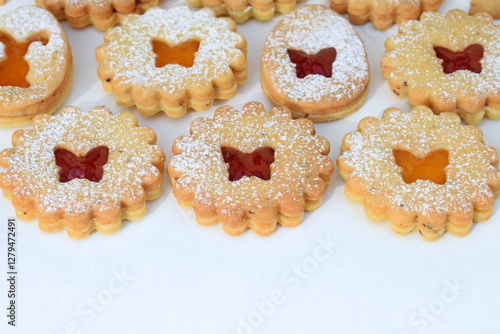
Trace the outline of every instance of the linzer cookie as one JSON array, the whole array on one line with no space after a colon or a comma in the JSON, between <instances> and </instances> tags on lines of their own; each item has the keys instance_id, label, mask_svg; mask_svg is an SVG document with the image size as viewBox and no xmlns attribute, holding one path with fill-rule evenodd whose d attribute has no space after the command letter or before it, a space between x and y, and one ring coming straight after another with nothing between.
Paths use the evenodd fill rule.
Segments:
<instances>
[{"instance_id":1,"label":"linzer cookie","mask_svg":"<svg viewBox=\"0 0 500 334\"><path fill-rule=\"evenodd\" d=\"M57 20L46 10L33 6L24 6L11 11L0 17L0 126L17 126L27 124L38 114L49 114L55 111L65 98L71 85L72 73L72 60L71 49L65 33Z\"/></svg>"},{"instance_id":2,"label":"linzer cookie","mask_svg":"<svg viewBox=\"0 0 500 334\"><path fill-rule=\"evenodd\" d=\"M99 63L98 74L106 91L113 93L118 104L125 106L137 105L139 112L146 116L153 115L162 109L169 117L179 117L184 115L188 109L203 110L207 109L212 105L214 98L229 99L236 94L237 84L244 82L247 76L246 43L244 36L236 32L236 24L228 18L215 18L212 10L204 9L193 13L187 6L178 6L167 10L156 8L151 9L142 16L130 15L125 18L120 26L107 31L104 37L105 43L96 49L96 58Z\"/></svg>"},{"instance_id":3,"label":"linzer cookie","mask_svg":"<svg viewBox=\"0 0 500 334\"><path fill-rule=\"evenodd\" d=\"M318 5L308 5L300 8L282 18L270 33L264 46L261 61L261 83L264 93L274 105L284 105L290 109L294 117L306 117L316 122L323 122L343 118L361 107L367 95L370 72L364 45L351 25L339 15L326 7Z\"/></svg>"},{"instance_id":4,"label":"linzer cookie","mask_svg":"<svg viewBox=\"0 0 500 334\"><path fill-rule=\"evenodd\" d=\"M470 8L469 14L472 15L481 12L486 12L493 16L492 17L496 19L500 19L500 0L471 0L470 3L471 7Z\"/></svg>"},{"instance_id":5,"label":"linzer cookie","mask_svg":"<svg viewBox=\"0 0 500 334\"><path fill-rule=\"evenodd\" d=\"M407 95L411 105L426 105L436 113L455 112L468 124L478 124L485 116L495 119L500 118L500 27L494 24L491 16L485 13L468 16L463 10L451 10L445 16L434 12L425 12L418 21L407 21L400 26L399 33L389 38L385 44L386 52L381 61L384 76L389 79L389 86L395 94L403 97Z\"/></svg>"},{"instance_id":6,"label":"linzer cookie","mask_svg":"<svg viewBox=\"0 0 500 334\"><path fill-rule=\"evenodd\" d=\"M100 30L105 30L112 27L116 24L119 23L123 16L130 14L142 14L149 8L158 4L160 0L36 0L36 4L48 10L52 13L60 20L66 19L71 26L79 28L92 24Z\"/></svg>"},{"instance_id":7,"label":"linzer cookie","mask_svg":"<svg viewBox=\"0 0 500 334\"><path fill-rule=\"evenodd\" d=\"M213 9L218 16L223 15L228 15L233 20L238 23L243 22L252 17L260 21L267 21L274 17L275 13L288 13L294 10L296 5L296 1L303 1L301 0L270 0L266 1L234 0L187 0L190 4L197 7L201 7L201 6Z\"/></svg>"},{"instance_id":8,"label":"linzer cookie","mask_svg":"<svg viewBox=\"0 0 500 334\"><path fill-rule=\"evenodd\" d=\"M112 233L120 228L122 219L136 220L146 213L145 201L160 196L162 175L165 156L160 147L155 145L156 135L152 128L138 126L136 118L131 113L121 113L113 116L105 106L93 107L87 114L77 108L69 106L64 108L57 117L41 115L33 119L34 129L16 131L12 137L13 148L4 149L0 154L0 167L5 168L0 173L0 185L6 197L12 200L17 217L26 221L37 217L40 229L47 232L55 231L66 228L70 238L83 238L95 229L103 233Z\"/></svg>"},{"instance_id":9,"label":"linzer cookie","mask_svg":"<svg viewBox=\"0 0 500 334\"><path fill-rule=\"evenodd\" d=\"M430 109L424 106L417 106L409 113L404 113L395 108L386 109L381 119L367 117L361 120L356 131L346 135L342 141L341 154L337 161L340 173L347 181L344 191L348 199L357 202L362 202L367 216L371 221L382 221L389 219L391 228L398 234L407 234L417 229L426 240L435 240L441 237L445 230L457 236L465 236L470 232L473 221L480 222L488 219L492 213L494 200L500 193L500 172L498 168L499 161L496 149L484 143L482 131L478 127L461 125L460 119L455 113L445 113L435 116Z\"/></svg>"},{"instance_id":10,"label":"linzer cookie","mask_svg":"<svg viewBox=\"0 0 500 334\"><path fill-rule=\"evenodd\" d=\"M396 21L399 24L407 20L417 19L423 11L436 11L444 0L330 0L330 7L339 13L349 13L349 20L354 24L360 25L365 23L371 21L376 29L383 30L387 29L392 26Z\"/></svg>"},{"instance_id":11,"label":"linzer cookie","mask_svg":"<svg viewBox=\"0 0 500 334\"><path fill-rule=\"evenodd\" d=\"M263 105L257 102L249 102L240 112L229 106L222 106L216 109L214 119L198 118L191 123L190 135L177 138L173 146L174 157L170 160L167 170L174 189L174 194L180 205L193 208L198 222L203 225L211 225L221 221L225 232L231 235L239 235L249 228L261 235L269 235L274 231L277 223L287 227L297 226L302 221L303 211L313 211L319 206L333 170L333 162L327 157L331 146L325 138L316 136L313 123L306 119L292 120L290 112L284 107L274 108L268 112L264 110Z\"/></svg>"}]
</instances>

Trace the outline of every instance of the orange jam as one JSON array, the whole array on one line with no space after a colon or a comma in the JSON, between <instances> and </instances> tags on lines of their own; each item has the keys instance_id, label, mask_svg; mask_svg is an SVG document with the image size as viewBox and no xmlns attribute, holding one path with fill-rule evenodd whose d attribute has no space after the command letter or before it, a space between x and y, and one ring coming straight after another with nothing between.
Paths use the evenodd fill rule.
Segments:
<instances>
[{"instance_id":1,"label":"orange jam","mask_svg":"<svg viewBox=\"0 0 500 334\"><path fill-rule=\"evenodd\" d=\"M0 32L0 41L4 46L5 57L0 62L0 86L12 86L24 88L30 87L30 84L26 81L26 77L29 71L29 66L24 57L28 50L29 46L32 42L39 41L44 45L48 44L48 39L44 38L34 38L25 43L18 43L10 36Z\"/></svg>"},{"instance_id":2,"label":"orange jam","mask_svg":"<svg viewBox=\"0 0 500 334\"><path fill-rule=\"evenodd\" d=\"M188 41L177 46L171 47L165 43L161 41L157 40L152 40L153 52L157 55L156 57L155 66L159 68L164 66L168 64L177 64L185 67L189 67L193 66L194 61L195 57L195 53L198 51L200 42L198 41Z\"/></svg>"},{"instance_id":3,"label":"orange jam","mask_svg":"<svg viewBox=\"0 0 500 334\"><path fill-rule=\"evenodd\" d=\"M429 180L437 184L446 184L446 174L444 169L449 163L448 159L449 153L445 150L435 150L425 157L420 159L415 157L412 153L407 151L394 149L393 153L397 165L401 167L403 170L401 174L404 181L409 184L414 182L417 180Z\"/></svg>"}]
</instances>

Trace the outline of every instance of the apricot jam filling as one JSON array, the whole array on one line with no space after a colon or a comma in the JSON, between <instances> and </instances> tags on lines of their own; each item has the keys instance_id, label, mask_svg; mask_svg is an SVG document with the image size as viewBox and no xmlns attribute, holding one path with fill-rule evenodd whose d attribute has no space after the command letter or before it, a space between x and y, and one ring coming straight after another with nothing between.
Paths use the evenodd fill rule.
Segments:
<instances>
[{"instance_id":1,"label":"apricot jam filling","mask_svg":"<svg viewBox=\"0 0 500 334\"><path fill-rule=\"evenodd\" d=\"M409 184L419 180L427 180L442 185L446 183L446 174L444 169L449 163L448 159L449 153L445 150L437 150L432 152L425 157L418 159L410 152L403 150L394 149L393 153L397 165L403 169L401 173L403 179L405 183Z\"/></svg>"},{"instance_id":2,"label":"apricot jam filling","mask_svg":"<svg viewBox=\"0 0 500 334\"><path fill-rule=\"evenodd\" d=\"M4 46L5 57L0 62L0 86L12 86L24 88L30 87L30 84L27 82L26 77L29 71L29 66L24 58L31 43L38 41L45 45L48 43L48 39L41 37L35 37L24 43L20 43L16 41L10 36L4 33L0 33L0 41Z\"/></svg>"},{"instance_id":3,"label":"apricot jam filling","mask_svg":"<svg viewBox=\"0 0 500 334\"><path fill-rule=\"evenodd\" d=\"M171 47L165 43L161 41L157 40L152 40L153 51L156 55L155 66L159 68L163 67L169 64L177 64L186 67L192 67L194 62L195 57L195 53L198 51L200 42L194 40L185 42L177 46Z\"/></svg>"},{"instance_id":4,"label":"apricot jam filling","mask_svg":"<svg viewBox=\"0 0 500 334\"><path fill-rule=\"evenodd\" d=\"M451 51L447 48L434 46L434 49L437 57L443 60L442 64L444 73L449 74L454 72L458 70L467 70L476 73L481 73L482 68L481 67L480 61L483 57L484 53L484 49L482 45L478 44L472 44L462 51L456 52Z\"/></svg>"},{"instance_id":5,"label":"apricot jam filling","mask_svg":"<svg viewBox=\"0 0 500 334\"><path fill-rule=\"evenodd\" d=\"M78 157L71 152L65 149L56 149L54 153L57 166L61 167L59 174L59 181L63 183L68 182L76 178L81 179L86 179L93 182L99 182L103 176L103 167L106 163L108 159L109 151L108 147L104 146L100 146L90 150L84 157Z\"/></svg>"},{"instance_id":6,"label":"apricot jam filling","mask_svg":"<svg viewBox=\"0 0 500 334\"><path fill-rule=\"evenodd\" d=\"M271 176L270 166L274 161L274 149L266 146L267 147L261 147L248 154L232 148L226 147L221 147L221 151L225 162L228 164L229 180L232 181L236 181L240 179L244 176L249 176L247 177L255 176L263 180L269 180Z\"/></svg>"},{"instance_id":7,"label":"apricot jam filling","mask_svg":"<svg viewBox=\"0 0 500 334\"><path fill-rule=\"evenodd\" d=\"M314 55L310 55L305 53L301 51L288 49L288 55L292 63L296 64L296 72L298 78L303 78L310 74L318 74L330 78L332 75L332 65L336 59L337 52L335 48L331 47L332 48L321 49L318 53Z\"/></svg>"}]
</instances>

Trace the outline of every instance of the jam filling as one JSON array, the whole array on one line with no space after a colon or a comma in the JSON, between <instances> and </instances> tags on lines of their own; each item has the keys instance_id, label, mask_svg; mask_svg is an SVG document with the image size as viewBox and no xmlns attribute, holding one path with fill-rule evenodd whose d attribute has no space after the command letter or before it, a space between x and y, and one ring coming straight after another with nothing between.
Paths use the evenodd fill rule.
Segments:
<instances>
[{"instance_id":1,"label":"jam filling","mask_svg":"<svg viewBox=\"0 0 500 334\"><path fill-rule=\"evenodd\" d=\"M394 149L393 153L397 165L403 169L401 174L405 183L409 184L419 180L429 180L434 183L442 185L446 183L446 173L444 169L449 163L448 159L449 153L445 150L437 150L432 152L425 157L420 159L415 157L412 153L407 151Z\"/></svg>"},{"instance_id":2,"label":"jam filling","mask_svg":"<svg viewBox=\"0 0 500 334\"><path fill-rule=\"evenodd\" d=\"M109 149L105 146L100 146L90 150L84 157L78 157L68 150L62 149L56 149L55 154L56 164L61 168L59 172L59 181L63 183L76 178L81 179L85 178L86 179L93 182L99 182L103 176L103 167L106 163L108 159Z\"/></svg>"},{"instance_id":3,"label":"jam filling","mask_svg":"<svg viewBox=\"0 0 500 334\"><path fill-rule=\"evenodd\" d=\"M229 180L232 181L236 181L240 179L244 176L249 176L247 177L255 176L263 180L269 180L271 175L270 165L274 162L274 149L270 147L262 147L257 149L251 153L247 154L235 149L227 147L221 147L221 151L225 162L228 164Z\"/></svg>"},{"instance_id":4,"label":"jam filling","mask_svg":"<svg viewBox=\"0 0 500 334\"><path fill-rule=\"evenodd\" d=\"M169 64L177 64L186 67L192 67L194 62L195 57L195 53L198 51L200 42L198 41L188 41L177 46L171 47L165 43L161 41L157 40L152 40L153 51L156 55L155 66L159 68L163 67Z\"/></svg>"},{"instance_id":5,"label":"jam filling","mask_svg":"<svg viewBox=\"0 0 500 334\"><path fill-rule=\"evenodd\" d=\"M303 78L310 74L316 74L324 76L330 78L332 75L332 65L336 59L337 52L335 48L334 47L323 49L314 55L309 55L301 51L288 49L287 51L290 59L292 63L296 64L296 72L298 78Z\"/></svg>"},{"instance_id":6,"label":"jam filling","mask_svg":"<svg viewBox=\"0 0 500 334\"><path fill-rule=\"evenodd\" d=\"M479 44L475 44L468 46L465 50L457 52L450 51L449 49L443 47L439 47L435 46L434 48L437 57L443 60L442 64L444 73L449 74L454 72L458 70L468 70L475 73L481 73L482 68L481 67L480 61L483 57L484 53L484 48Z\"/></svg>"},{"instance_id":7,"label":"jam filling","mask_svg":"<svg viewBox=\"0 0 500 334\"><path fill-rule=\"evenodd\" d=\"M0 33L0 41L4 46L5 57L0 61L0 86L12 86L24 88L30 87L30 84L27 82L26 77L29 71L29 65L24 58L31 43L38 41L45 45L48 43L48 39L44 38L34 38L25 43L18 43L10 36L4 33Z\"/></svg>"}]
</instances>

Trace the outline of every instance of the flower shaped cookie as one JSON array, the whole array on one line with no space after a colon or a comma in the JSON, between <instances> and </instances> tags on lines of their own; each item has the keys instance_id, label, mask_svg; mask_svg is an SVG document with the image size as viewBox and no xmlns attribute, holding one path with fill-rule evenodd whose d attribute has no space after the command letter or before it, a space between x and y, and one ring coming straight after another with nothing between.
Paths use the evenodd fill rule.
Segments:
<instances>
[{"instance_id":1,"label":"flower shaped cookie","mask_svg":"<svg viewBox=\"0 0 500 334\"><path fill-rule=\"evenodd\" d=\"M451 10L444 16L435 12L425 12L418 21L407 21L400 26L399 33L389 38L385 44L386 52L381 61L384 76L389 79L389 86L397 96L408 96L411 105L426 105L436 113L447 112L455 112L468 124L478 124L485 115L491 118L500 118L500 27L494 24L491 16L484 13L468 16L463 10Z\"/></svg>"},{"instance_id":2,"label":"flower shaped cookie","mask_svg":"<svg viewBox=\"0 0 500 334\"><path fill-rule=\"evenodd\" d=\"M197 118L191 124L191 135L180 137L174 142L173 151L175 155L170 161L167 169L177 200L182 206L193 207L198 223L205 225L211 225L221 221L226 232L232 235L239 235L249 228L253 228L259 235L269 235L274 231L277 223L289 227L297 226L301 222L304 210L309 211L315 210L320 204L327 184L333 172L333 163L327 156L330 146L325 138L315 135L314 124L308 119L291 120L291 112L284 108L274 108L267 113L259 102L250 102L244 106L241 112L227 105L218 108L213 119Z\"/></svg>"},{"instance_id":3,"label":"flower shaped cookie","mask_svg":"<svg viewBox=\"0 0 500 334\"><path fill-rule=\"evenodd\" d=\"M383 30L387 29L392 26L396 21L399 24L407 20L417 19L423 11L436 11L443 0L330 0L330 7L337 12L342 13L348 12L350 21L355 24L363 24L371 20L376 29Z\"/></svg>"},{"instance_id":4,"label":"flower shaped cookie","mask_svg":"<svg viewBox=\"0 0 500 334\"><path fill-rule=\"evenodd\" d=\"M206 110L212 105L214 98L228 99L235 95L237 84L246 80L247 73L246 50L246 41L243 35L235 32L236 27L234 22L226 18L215 19L214 12L208 9L193 12L186 6L178 6L167 10L153 8L142 16L130 15L125 18L120 26L107 31L104 38L105 44L98 47L96 51L96 58L99 63L98 74L105 90L113 93L118 104L125 106L137 105L138 111L147 116L162 110L170 117L179 117L184 115L189 107L198 110Z\"/></svg>"},{"instance_id":5,"label":"flower shaped cookie","mask_svg":"<svg viewBox=\"0 0 500 334\"><path fill-rule=\"evenodd\" d=\"M156 135L150 127L138 127L136 118L131 113L123 113L113 116L107 107L95 107L85 114L78 108L69 106L64 108L57 117L41 115L34 118L34 129L16 131L12 138L13 148L6 149L0 153L0 166L5 169L0 172L0 185L6 197L12 200L18 218L28 220L37 217L40 229L48 232L66 228L70 238L83 238L95 229L103 233L112 233L120 228L122 219L134 220L143 216L146 210L145 205L146 199L154 199L160 195L163 166L166 157L160 147L155 145Z\"/></svg>"},{"instance_id":6,"label":"flower shaped cookie","mask_svg":"<svg viewBox=\"0 0 500 334\"><path fill-rule=\"evenodd\" d=\"M389 219L392 230L400 234L407 234L417 228L426 240L437 240L446 230L455 235L464 236L470 232L473 221L483 221L489 218L493 210L493 201L500 193L500 172L498 168L498 157L496 149L484 143L481 130L474 126L462 126L459 117L453 113L434 115L428 107L418 106L406 114L395 108L386 109L381 119L367 117L360 121L357 131L348 134L343 138L341 153L337 161L340 173L346 179L345 194L351 200L363 203L367 217L375 222Z\"/></svg>"},{"instance_id":7,"label":"flower shaped cookie","mask_svg":"<svg viewBox=\"0 0 500 334\"><path fill-rule=\"evenodd\" d=\"M60 20L66 19L71 26L79 28L92 24L100 30L106 30L119 23L122 17L131 14L144 13L149 8L158 5L159 0L36 0L36 4L41 7L45 8Z\"/></svg>"}]
</instances>

